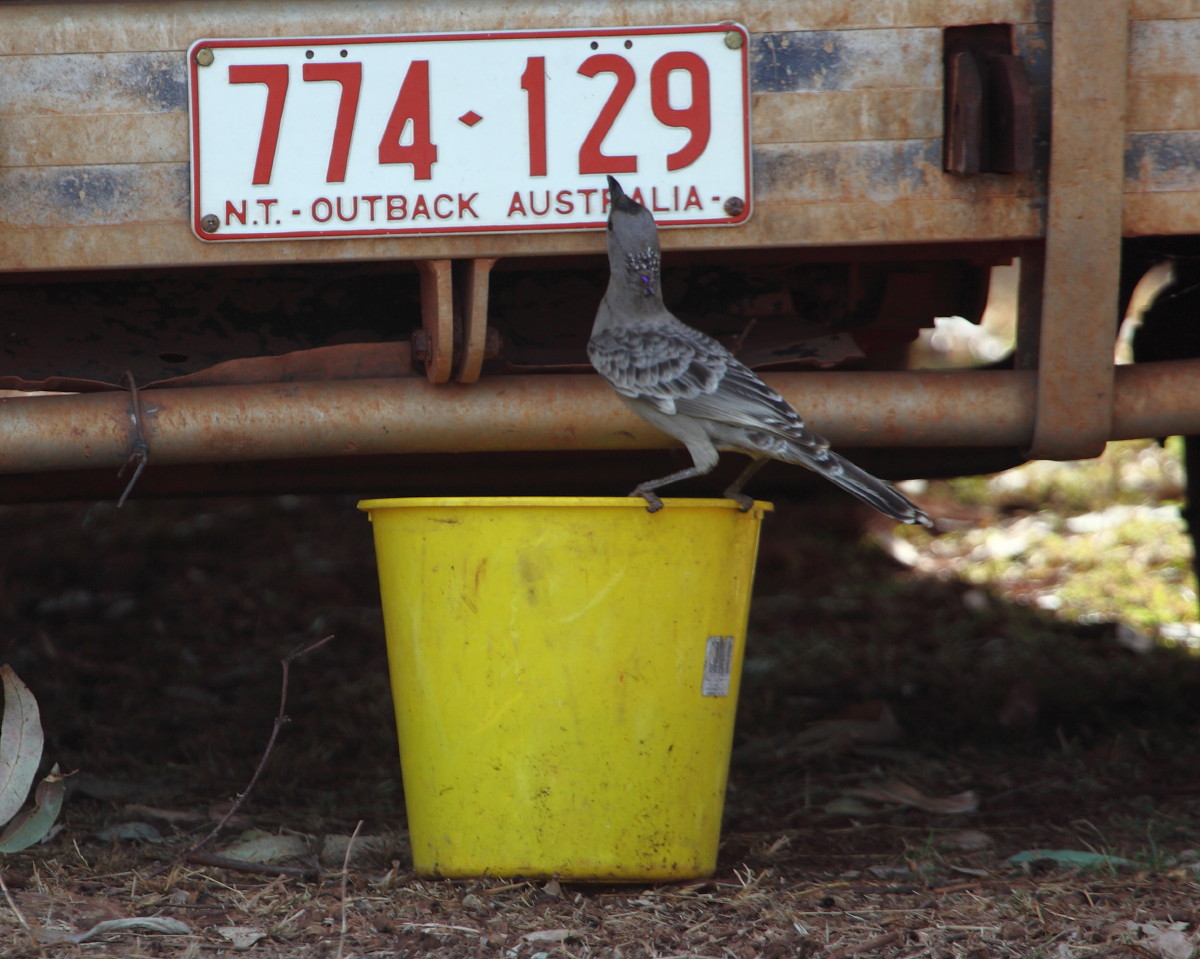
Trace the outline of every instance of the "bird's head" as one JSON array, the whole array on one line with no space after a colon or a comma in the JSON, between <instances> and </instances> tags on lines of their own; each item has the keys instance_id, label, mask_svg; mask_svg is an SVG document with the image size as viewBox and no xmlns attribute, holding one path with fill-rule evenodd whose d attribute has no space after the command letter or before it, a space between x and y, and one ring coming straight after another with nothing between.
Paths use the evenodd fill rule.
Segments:
<instances>
[{"instance_id":1,"label":"bird's head","mask_svg":"<svg viewBox=\"0 0 1200 959\"><path fill-rule=\"evenodd\" d=\"M660 251L656 226L651 213L637 201L625 194L617 180L609 175L610 210L607 225L607 243L613 283L617 282L635 299L660 299Z\"/></svg>"}]
</instances>

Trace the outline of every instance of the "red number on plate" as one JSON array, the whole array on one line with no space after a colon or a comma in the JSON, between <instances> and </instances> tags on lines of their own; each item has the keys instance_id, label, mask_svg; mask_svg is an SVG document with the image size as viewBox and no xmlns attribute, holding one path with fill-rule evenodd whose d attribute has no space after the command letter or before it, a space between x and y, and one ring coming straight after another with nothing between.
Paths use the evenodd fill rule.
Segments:
<instances>
[{"instance_id":1,"label":"red number on plate","mask_svg":"<svg viewBox=\"0 0 1200 959\"><path fill-rule=\"evenodd\" d=\"M230 65L229 70L229 83L264 83L267 88L267 99L256 158L252 184L270 184L277 147L284 102L288 84L288 66L284 64L269 65Z\"/></svg>"},{"instance_id":2,"label":"red number on plate","mask_svg":"<svg viewBox=\"0 0 1200 959\"><path fill-rule=\"evenodd\" d=\"M676 51L663 54L650 69L650 97L653 114L663 125L687 130L691 135L684 145L666 158L668 171L677 171L695 162L707 148L711 133L711 97L709 68L702 57L690 51ZM409 65L378 146L379 164L411 164L415 180L430 180L439 149L431 140L429 60L414 60ZM579 174L636 173L639 165L637 155L609 155L602 152L603 144L635 86L635 70L628 60L616 54L591 54L577 71L589 79L606 72L615 75L614 87L579 149ZM341 91L325 181L344 183L362 83L362 64L357 62L304 63L302 74L305 82L337 82ZM263 83L268 89L252 183L258 185L271 183L289 77L287 64L229 66L229 83ZM519 87L526 93L530 176L547 175L546 57L528 57ZM687 107L674 107L670 101L670 76L680 70L690 78L690 99ZM410 143L400 140L410 134Z\"/></svg>"},{"instance_id":3,"label":"red number on plate","mask_svg":"<svg viewBox=\"0 0 1200 959\"><path fill-rule=\"evenodd\" d=\"M603 142L634 86L635 76L632 65L621 56L614 54L593 54L576 71L581 75L591 78L600 73L613 73L618 78L613 90L584 141L579 152L579 174L622 173L637 173L637 157L630 155L607 155L601 152Z\"/></svg>"},{"instance_id":4,"label":"red number on plate","mask_svg":"<svg viewBox=\"0 0 1200 959\"><path fill-rule=\"evenodd\" d=\"M438 151L430 137L430 107L429 60L411 61L378 147L378 157L381 164L412 163L415 180L428 180L432 178L432 165L436 162ZM410 120L412 124L412 142L406 145L399 142Z\"/></svg>"},{"instance_id":5,"label":"red number on plate","mask_svg":"<svg viewBox=\"0 0 1200 959\"><path fill-rule=\"evenodd\" d=\"M692 135L681 149L667 157L667 170L672 171L684 168L694 162L704 151L708 143L711 125L709 72L705 60L697 54L687 51L676 51L665 54L654 63L651 72L651 104L654 115L664 125L688 129ZM684 108L671 107L669 100L669 76L675 70L687 71L691 79L691 96L689 105Z\"/></svg>"},{"instance_id":6,"label":"red number on plate","mask_svg":"<svg viewBox=\"0 0 1200 959\"><path fill-rule=\"evenodd\" d=\"M357 62L331 62L327 63L304 63L302 76L305 81L333 81L340 84L341 92L326 177L327 182L344 182L351 139L358 103L362 77L362 64Z\"/></svg>"},{"instance_id":7,"label":"red number on plate","mask_svg":"<svg viewBox=\"0 0 1200 959\"><path fill-rule=\"evenodd\" d=\"M526 92L528 102L529 176L543 176L547 175L546 142L546 122L545 57L528 57L526 67L521 77L521 89Z\"/></svg>"}]
</instances>

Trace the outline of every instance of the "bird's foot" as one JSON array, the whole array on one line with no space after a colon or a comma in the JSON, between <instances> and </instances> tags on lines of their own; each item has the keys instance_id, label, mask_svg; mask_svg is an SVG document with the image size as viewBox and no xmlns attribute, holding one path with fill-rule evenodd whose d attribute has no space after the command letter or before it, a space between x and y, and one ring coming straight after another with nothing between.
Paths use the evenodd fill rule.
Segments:
<instances>
[{"instance_id":1,"label":"bird's foot","mask_svg":"<svg viewBox=\"0 0 1200 959\"><path fill-rule=\"evenodd\" d=\"M742 512L748 512L754 504L754 498L731 488L726 490L723 494L725 498L734 500L738 505L739 510Z\"/></svg>"},{"instance_id":2,"label":"bird's foot","mask_svg":"<svg viewBox=\"0 0 1200 959\"><path fill-rule=\"evenodd\" d=\"M662 509L663 505L661 498L651 491L638 487L629 494L629 497L641 497L647 502L647 512L654 513Z\"/></svg>"}]
</instances>

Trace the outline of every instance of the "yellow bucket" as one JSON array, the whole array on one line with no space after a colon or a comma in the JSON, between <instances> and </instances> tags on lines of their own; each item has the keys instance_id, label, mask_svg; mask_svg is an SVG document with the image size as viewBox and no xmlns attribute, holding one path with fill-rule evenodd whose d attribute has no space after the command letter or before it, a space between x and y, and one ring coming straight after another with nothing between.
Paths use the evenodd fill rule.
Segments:
<instances>
[{"instance_id":1,"label":"yellow bucket","mask_svg":"<svg viewBox=\"0 0 1200 959\"><path fill-rule=\"evenodd\" d=\"M422 876L518 876L600 881L674 880L710 876L715 868L759 529L767 502L743 513L728 499L665 499L665 509L650 515L641 499L560 497L374 499L360 503L373 525L414 866Z\"/></svg>"}]
</instances>

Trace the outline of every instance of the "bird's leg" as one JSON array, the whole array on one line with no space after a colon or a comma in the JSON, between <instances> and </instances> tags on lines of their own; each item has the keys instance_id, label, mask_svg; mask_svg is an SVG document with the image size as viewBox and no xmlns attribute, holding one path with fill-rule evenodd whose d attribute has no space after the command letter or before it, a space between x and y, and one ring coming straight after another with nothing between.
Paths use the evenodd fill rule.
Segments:
<instances>
[{"instance_id":1,"label":"bird's leg","mask_svg":"<svg viewBox=\"0 0 1200 959\"><path fill-rule=\"evenodd\" d=\"M724 496L737 502L741 511L745 512L750 509L754 501L752 497L740 492L743 486L770 460L766 457L754 457L739 477L724 491Z\"/></svg>"},{"instance_id":2,"label":"bird's leg","mask_svg":"<svg viewBox=\"0 0 1200 959\"><path fill-rule=\"evenodd\" d=\"M640 487L629 494L629 497L633 497L640 496L644 498L647 504L647 513L654 513L660 510L664 505L660 497L652 491L644 490Z\"/></svg>"},{"instance_id":3,"label":"bird's leg","mask_svg":"<svg viewBox=\"0 0 1200 959\"><path fill-rule=\"evenodd\" d=\"M679 481L707 474L713 468L694 466L654 480L647 481L640 484L628 495L631 497L642 496L648 504L647 511L651 513L657 512L663 505L662 501L653 491L663 486Z\"/></svg>"}]
</instances>

